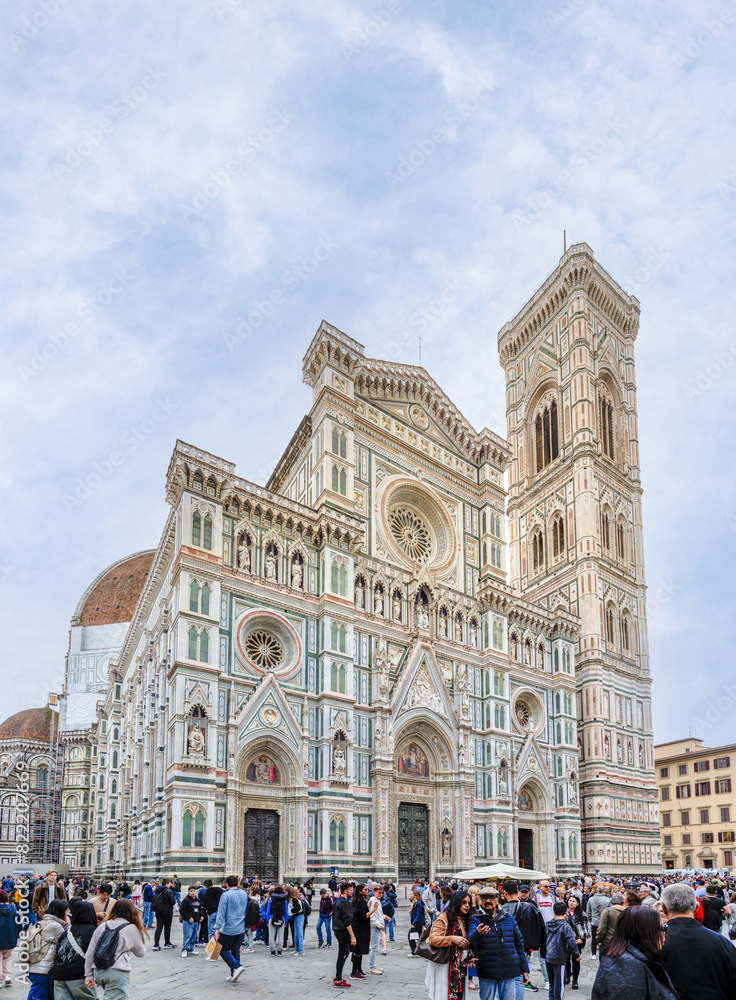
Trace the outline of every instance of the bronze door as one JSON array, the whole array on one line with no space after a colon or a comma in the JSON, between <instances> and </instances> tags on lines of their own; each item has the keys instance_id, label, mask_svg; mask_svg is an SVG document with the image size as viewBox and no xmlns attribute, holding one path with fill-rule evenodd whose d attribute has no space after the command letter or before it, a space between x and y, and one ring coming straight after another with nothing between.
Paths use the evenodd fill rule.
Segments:
<instances>
[{"instance_id":1,"label":"bronze door","mask_svg":"<svg viewBox=\"0 0 736 1000\"><path fill-rule=\"evenodd\" d=\"M398 850L399 854L398 877L400 881L410 881L422 877L426 878L430 875L428 810L426 806L412 803L400 803L398 815Z\"/></svg>"},{"instance_id":2,"label":"bronze door","mask_svg":"<svg viewBox=\"0 0 736 1000\"><path fill-rule=\"evenodd\" d=\"M249 809L245 814L243 874L248 877L258 876L263 880L278 881L279 873L279 816L275 810Z\"/></svg>"},{"instance_id":3,"label":"bronze door","mask_svg":"<svg viewBox=\"0 0 736 1000\"><path fill-rule=\"evenodd\" d=\"M520 867L534 869L534 837L533 830L521 828L518 830L519 860Z\"/></svg>"}]
</instances>

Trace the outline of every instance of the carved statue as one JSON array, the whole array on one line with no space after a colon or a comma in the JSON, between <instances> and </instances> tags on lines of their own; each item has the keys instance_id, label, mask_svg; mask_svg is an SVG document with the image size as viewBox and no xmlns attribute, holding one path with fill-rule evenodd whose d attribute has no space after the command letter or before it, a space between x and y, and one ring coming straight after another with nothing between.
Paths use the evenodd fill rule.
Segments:
<instances>
[{"instance_id":1,"label":"carved statue","mask_svg":"<svg viewBox=\"0 0 736 1000\"><path fill-rule=\"evenodd\" d=\"M393 620L400 623L402 620L402 602L400 597L394 596L393 601Z\"/></svg>"},{"instance_id":2,"label":"carved statue","mask_svg":"<svg viewBox=\"0 0 736 1000\"><path fill-rule=\"evenodd\" d=\"M355 591L355 608L362 610L364 607L364 591L362 586L356 584Z\"/></svg>"},{"instance_id":3,"label":"carved statue","mask_svg":"<svg viewBox=\"0 0 736 1000\"><path fill-rule=\"evenodd\" d=\"M346 772L346 766L345 753L340 747L335 747L333 754L333 773L337 776L344 776Z\"/></svg>"},{"instance_id":4,"label":"carved statue","mask_svg":"<svg viewBox=\"0 0 736 1000\"><path fill-rule=\"evenodd\" d=\"M477 648L478 646L478 627L476 623L473 623L470 630L470 643L472 647Z\"/></svg>"},{"instance_id":5,"label":"carved statue","mask_svg":"<svg viewBox=\"0 0 736 1000\"><path fill-rule=\"evenodd\" d=\"M374 613L378 616L383 616L384 612L384 602L383 595L381 591L376 591L374 599Z\"/></svg>"},{"instance_id":6,"label":"carved statue","mask_svg":"<svg viewBox=\"0 0 736 1000\"><path fill-rule=\"evenodd\" d=\"M456 618L455 621L455 642L462 642L462 624L461 620Z\"/></svg>"},{"instance_id":7,"label":"carved statue","mask_svg":"<svg viewBox=\"0 0 736 1000\"><path fill-rule=\"evenodd\" d=\"M268 582L276 582L276 560L273 549L269 549L265 558L265 577Z\"/></svg>"},{"instance_id":8,"label":"carved statue","mask_svg":"<svg viewBox=\"0 0 736 1000\"><path fill-rule=\"evenodd\" d=\"M379 695L381 699L386 699L388 695L390 686L389 665L387 650L387 645L385 639L381 638L378 642L375 658L375 665L377 670Z\"/></svg>"},{"instance_id":9,"label":"carved statue","mask_svg":"<svg viewBox=\"0 0 736 1000\"><path fill-rule=\"evenodd\" d=\"M499 770L499 793L504 795L508 795L508 773L507 768L501 767Z\"/></svg>"},{"instance_id":10,"label":"carved statue","mask_svg":"<svg viewBox=\"0 0 736 1000\"><path fill-rule=\"evenodd\" d=\"M432 682L431 678L425 666L418 671L403 707L408 710L417 707L426 708L442 716L446 715L444 705Z\"/></svg>"},{"instance_id":11,"label":"carved statue","mask_svg":"<svg viewBox=\"0 0 736 1000\"><path fill-rule=\"evenodd\" d=\"M292 563L291 580L291 585L293 589L302 590L303 571L298 559Z\"/></svg>"},{"instance_id":12,"label":"carved statue","mask_svg":"<svg viewBox=\"0 0 736 1000\"><path fill-rule=\"evenodd\" d=\"M193 753L200 754L204 753L205 745L205 739L202 730L199 726L191 726L188 733L188 752Z\"/></svg>"},{"instance_id":13,"label":"carved statue","mask_svg":"<svg viewBox=\"0 0 736 1000\"><path fill-rule=\"evenodd\" d=\"M531 647L529 643L524 644L524 663L531 666Z\"/></svg>"},{"instance_id":14,"label":"carved statue","mask_svg":"<svg viewBox=\"0 0 736 1000\"><path fill-rule=\"evenodd\" d=\"M451 857L452 849L452 835L449 830L445 828L441 834L441 855L442 859L448 859Z\"/></svg>"},{"instance_id":15,"label":"carved statue","mask_svg":"<svg viewBox=\"0 0 736 1000\"><path fill-rule=\"evenodd\" d=\"M238 550L238 561L240 568L250 573L251 571L251 550L247 543L247 536L243 534Z\"/></svg>"},{"instance_id":16,"label":"carved statue","mask_svg":"<svg viewBox=\"0 0 736 1000\"><path fill-rule=\"evenodd\" d=\"M445 638L449 638L448 631L448 616L441 614L439 619L440 623L440 635Z\"/></svg>"},{"instance_id":17,"label":"carved statue","mask_svg":"<svg viewBox=\"0 0 736 1000\"><path fill-rule=\"evenodd\" d=\"M417 610L417 624L419 628L425 629L429 629L429 617L426 605L419 604Z\"/></svg>"}]
</instances>

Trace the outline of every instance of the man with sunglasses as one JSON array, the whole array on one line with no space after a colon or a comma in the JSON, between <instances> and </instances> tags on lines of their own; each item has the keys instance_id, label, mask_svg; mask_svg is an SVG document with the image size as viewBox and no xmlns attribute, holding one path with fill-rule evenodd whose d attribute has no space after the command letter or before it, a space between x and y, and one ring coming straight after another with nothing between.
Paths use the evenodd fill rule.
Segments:
<instances>
[{"instance_id":1,"label":"man with sunglasses","mask_svg":"<svg viewBox=\"0 0 736 1000\"><path fill-rule=\"evenodd\" d=\"M485 887L479 893L483 912L474 914L470 921L469 936L470 945L477 956L476 968L480 987L480 1000L516 1000L516 981L520 977L524 986L528 980L529 968L522 936L514 917L498 908L499 894L496 889Z\"/></svg>"}]
</instances>

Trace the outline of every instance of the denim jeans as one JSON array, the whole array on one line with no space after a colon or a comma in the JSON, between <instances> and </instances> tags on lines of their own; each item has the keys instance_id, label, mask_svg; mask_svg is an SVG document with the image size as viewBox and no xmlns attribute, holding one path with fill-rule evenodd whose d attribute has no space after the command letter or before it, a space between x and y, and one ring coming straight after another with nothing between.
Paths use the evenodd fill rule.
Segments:
<instances>
[{"instance_id":1,"label":"denim jeans","mask_svg":"<svg viewBox=\"0 0 736 1000\"><path fill-rule=\"evenodd\" d=\"M193 953L198 934L199 926L197 922L190 923L189 921L182 922L183 934L183 949Z\"/></svg>"},{"instance_id":2,"label":"denim jeans","mask_svg":"<svg viewBox=\"0 0 736 1000\"><path fill-rule=\"evenodd\" d=\"M488 980L479 978L479 1000L515 1000L516 994L516 978L504 980Z\"/></svg>"},{"instance_id":3,"label":"denim jeans","mask_svg":"<svg viewBox=\"0 0 736 1000\"><path fill-rule=\"evenodd\" d=\"M317 921L316 930L319 943L321 946L323 943L323 938L322 931L323 925L326 929L327 944L332 945L331 922L331 915L325 916L320 914Z\"/></svg>"},{"instance_id":4,"label":"denim jeans","mask_svg":"<svg viewBox=\"0 0 736 1000\"><path fill-rule=\"evenodd\" d=\"M111 968L106 970L94 970L94 976L95 982L99 985L103 987L105 1000L129 1000L129 983L130 973L128 972Z\"/></svg>"},{"instance_id":5,"label":"denim jeans","mask_svg":"<svg viewBox=\"0 0 736 1000\"><path fill-rule=\"evenodd\" d=\"M545 983L549 982L548 981L548 970L546 962L544 958L539 953L539 961L540 969L543 975Z\"/></svg>"},{"instance_id":6,"label":"denim jeans","mask_svg":"<svg viewBox=\"0 0 736 1000\"><path fill-rule=\"evenodd\" d=\"M216 911L208 915L207 919L208 923L208 933L211 938L215 934L215 926L217 914L217 911Z\"/></svg>"},{"instance_id":7,"label":"denim jeans","mask_svg":"<svg viewBox=\"0 0 736 1000\"><path fill-rule=\"evenodd\" d=\"M53 1000L53 981L52 972L46 974L28 973L28 977L30 981L31 985L27 1000Z\"/></svg>"},{"instance_id":8,"label":"denim jeans","mask_svg":"<svg viewBox=\"0 0 736 1000\"><path fill-rule=\"evenodd\" d=\"M381 946L381 929L371 925L370 930L370 941L369 968L371 969L376 966L377 956Z\"/></svg>"},{"instance_id":9,"label":"denim jeans","mask_svg":"<svg viewBox=\"0 0 736 1000\"><path fill-rule=\"evenodd\" d=\"M294 916L293 930L295 953L298 954L304 954L304 922L305 918L303 913Z\"/></svg>"},{"instance_id":10,"label":"denim jeans","mask_svg":"<svg viewBox=\"0 0 736 1000\"><path fill-rule=\"evenodd\" d=\"M143 923L144 927L153 927L153 918L150 901L144 901L143 906Z\"/></svg>"},{"instance_id":11,"label":"denim jeans","mask_svg":"<svg viewBox=\"0 0 736 1000\"><path fill-rule=\"evenodd\" d=\"M523 980L523 975L518 975L515 980L516 988L516 1000L524 1000L526 992L525 986Z\"/></svg>"},{"instance_id":12,"label":"denim jeans","mask_svg":"<svg viewBox=\"0 0 736 1000\"><path fill-rule=\"evenodd\" d=\"M232 935L227 935L220 932L219 941L221 947L220 956L232 971L241 966L240 955L240 950L243 940L244 934Z\"/></svg>"},{"instance_id":13,"label":"denim jeans","mask_svg":"<svg viewBox=\"0 0 736 1000\"><path fill-rule=\"evenodd\" d=\"M392 943L394 941L395 917L392 915L387 926L387 930L389 935L389 939Z\"/></svg>"}]
</instances>

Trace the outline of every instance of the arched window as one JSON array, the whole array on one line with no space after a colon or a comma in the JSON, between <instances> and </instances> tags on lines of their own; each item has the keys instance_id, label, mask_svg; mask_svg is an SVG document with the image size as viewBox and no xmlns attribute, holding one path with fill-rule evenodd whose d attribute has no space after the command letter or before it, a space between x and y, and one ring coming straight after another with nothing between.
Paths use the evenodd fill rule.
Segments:
<instances>
[{"instance_id":1,"label":"arched window","mask_svg":"<svg viewBox=\"0 0 736 1000\"><path fill-rule=\"evenodd\" d=\"M190 810L185 810L182 820L182 847L192 847L192 815Z\"/></svg>"},{"instance_id":2,"label":"arched window","mask_svg":"<svg viewBox=\"0 0 736 1000\"><path fill-rule=\"evenodd\" d=\"M613 460L615 456L614 451L614 436L613 407L611 401L602 392L599 398L599 437L603 454Z\"/></svg>"},{"instance_id":3,"label":"arched window","mask_svg":"<svg viewBox=\"0 0 736 1000\"><path fill-rule=\"evenodd\" d=\"M205 583L202 587L201 594L201 611L202 615L209 615L210 591L209 585Z\"/></svg>"},{"instance_id":4,"label":"arched window","mask_svg":"<svg viewBox=\"0 0 736 1000\"><path fill-rule=\"evenodd\" d=\"M194 580L192 580L190 586L190 611L197 612L199 609L199 584Z\"/></svg>"},{"instance_id":5,"label":"arched window","mask_svg":"<svg viewBox=\"0 0 736 1000\"><path fill-rule=\"evenodd\" d=\"M203 547L208 550L212 550L212 520L209 514L206 514L204 518L203 527Z\"/></svg>"},{"instance_id":6,"label":"arched window","mask_svg":"<svg viewBox=\"0 0 736 1000\"><path fill-rule=\"evenodd\" d=\"M561 711L561 703L560 694L558 691L555 695L555 710L558 715Z\"/></svg>"},{"instance_id":7,"label":"arched window","mask_svg":"<svg viewBox=\"0 0 736 1000\"><path fill-rule=\"evenodd\" d=\"M340 469L340 491L341 495L346 496L346 483L347 485L346 473L344 469Z\"/></svg>"},{"instance_id":8,"label":"arched window","mask_svg":"<svg viewBox=\"0 0 736 1000\"><path fill-rule=\"evenodd\" d=\"M577 836L573 833L570 837L569 845L570 849L569 853L571 859L577 859L578 855L578 849Z\"/></svg>"},{"instance_id":9,"label":"arched window","mask_svg":"<svg viewBox=\"0 0 736 1000\"><path fill-rule=\"evenodd\" d=\"M340 457L346 458L347 454L347 440L344 432L340 434Z\"/></svg>"},{"instance_id":10,"label":"arched window","mask_svg":"<svg viewBox=\"0 0 736 1000\"><path fill-rule=\"evenodd\" d=\"M629 621L628 614L623 614L621 621L622 648L625 653L630 653L630 642Z\"/></svg>"},{"instance_id":11,"label":"arched window","mask_svg":"<svg viewBox=\"0 0 736 1000\"><path fill-rule=\"evenodd\" d=\"M532 552L532 565L534 574L540 572L544 567L544 542L541 530L537 529L533 533L531 538Z\"/></svg>"},{"instance_id":12,"label":"arched window","mask_svg":"<svg viewBox=\"0 0 736 1000\"><path fill-rule=\"evenodd\" d=\"M339 431L337 427L333 425L332 434L332 450L335 455L339 454Z\"/></svg>"},{"instance_id":13,"label":"arched window","mask_svg":"<svg viewBox=\"0 0 736 1000\"><path fill-rule=\"evenodd\" d=\"M609 605L606 610L605 621L606 619L606 637L607 643L613 646L615 642L615 618L613 606Z\"/></svg>"},{"instance_id":14,"label":"arched window","mask_svg":"<svg viewBox=\"0 0 736 1000\"><path fill-rule=\"evenodd\" d=\"M116 804L114 801L110 803L110 819L115 821L116 817Z\"/></svg>"},{"instance_id":15,"label":"arched window","mask_svg":"<svg viewBox=\"0 0 736 1000\"><path fill-rule=\"evenodd\" d=\"M556 728L556 741L558 744L562 743L562 730L561 723L557 721Z\"/></svg>"},{"instance_id":16,"label":"arched window","mask_svg":"<svg viewBox=\"0 0 736 1000\"><path fill-rule=\"evenodd\" d=\"M337 465L333 464L332 467L332 488L333 492L337 493L339 489L339 470Z\"/></svg>"},{"instance_id":17,"label":"arched window","mask_svg":"<svg viewBox=\"0 0 736 1000\"><path fill-rule=\"evenodd\" d=\"M331 626L331 647L334 651L338 649L338 628L337 624L333 622Z\"/></svg>"},{"instance_id":18,"label":"arched window","mask_svg":"<svg viewBox=\"0 0 736 1000\"><path fill-rule=\"evenodd\" d=\"M330 833L330 850L334 851L337 850L337 825L334 820L332 820L329 827Z\"/></svg>"},{"instance_id":19,"label":"arched window","mask_svg":"<svg viewBox=\"0 0 736 1000\"><path fill-rule=\"evenodd\" d=\"M196 472L193 478L192 483L193 488L199 492L203 492L203 478L200 472Z\"/></svg>"},{"instance_id":20,"label":"arched window","mask_svg":"<svg viewBox=\"0 0 736 1000\"><path fill-rule=\"evenodd\" d=\"M565 859L565 839L564 834L561 834L559 838L559 856L561 860ZM558 789L558 805L563 805L563 802L561 801L562 795L561 796L562 790L560 786Z\"/></svg>"},{"instance_id":21,"label":"arched window","mask_svg":"<svg viewBox=\"0 0 736 1000\"><path fill-rule=\"evenodd\" d=\"M209 662L209 632L204 628L200 634L200 649L199 658L200 662Z\"/></svg>"},{"instance_id":22,"label":"arched window","mask_svg":"<svg viewBox=\"0 0 736 1000\"><path fill-rule=\"evenodd\" d=\"M601 542L603 550L610 553L611 549L610 530L610 518L607 511L601 511Z\"/></svg>"},{"instance_id":23,"label":"arched window","mask_svg":"<svg viewBox=\"0 0 736 1000\"><path fill-rule=\"evenodd\" d=\"M346 630L345 626L340 626L339 633L339 652L346 652Z\"/></svg>"},{"instance_id":24,"label":"arched window","mask_svg":"<svg viewBox=\"0 0 736 1000\"><path fill-rule=\"evenodd\" d=\"M494 711L494 720L495 728L505 730L505 706L496 705Z\"/></svg>"},{"instance_id":25,"label":"arched window","mask_svg":"<svg viewBox=\"0 0 736 1000\"><path fill-rule=\"evenodd\" d=\"M38 767L37 770L37 779L36 783L38 788L46 788L48 784L48 767Z\"/></svg>"},{"instance_id":26,"label":"arched window","mask_svg":"<svg viewBox=\"0 0 736 1000\"><path fill-rule=\"evenodd\" d=\"M333 561L331 568L331 588L333 593L337 594L339 591L339 586L338 582L339 578L339 568L337 563Z\"/></svg>"},{"instance_id":27,"label":"arched window","mask_svg":"<svg viewBox=\"0 0 736 1000\"><path fill-rule=\"evenodd\" d=\"M619 520L616 525L616 555L619 560L625 560L625 527L623 521Z\"/></svg>"},{"instance_id":28,"label":"arched window","mask_svg":"<svg viewBox=\"0 0 736 1000\"><path fill-rule=\"evenodd\" d=\"M189 630L188 641L188 658L191 660L196 660L197 656L197 642L198 636L197 629L192 625Z\"/></svg>"},{"instance_id":29,"label":"arched window","mask_svg":"<svg viewBox=\"0 0 736 1000\"><path fill-rule=\"evenodd\" d=\"M204 847L204 816L200 809L196 814L194 821L194 847Z\"/></svg>"},{"instance_id":30,"label":"arched window","mask_svg":"<svg viewBox=\"0 0 736 1000\"><path fill-rule=\"evenodd\" d=\"M113 795L117 794L117 783L116 779L113 778L111 782L111 794Z\"/></svg>"},{"instance_id":31,"label":"arched window","mask_svg":"<svg viewBox=\"0 0 736 1000\"><path fill-rule=\"evenodd\" d=\"M346 596L347 592L347 581L346 568L344 564L339 567L339 591L341 596Z\"/></svg>"},{"instance_id":32,"label":"arched window","mask_svg":"<svg viewBox=\"0 0 736 1000\"><path fill-rule=\"evenodd\" d=\"M192 544L196 546L201 546L201 516L199 512L195 510L192 520Z\"/></svg>"},{"instance_id":33,"label":"arched window","mask_svg":"<svg viewBox=\"0 0 736 1000\"><path fill-rule=\"evenodd\" d=\"M487 543L483 541L483 564L486 565L488 564L488 560ZM493 553L493 546L492 551Z\"/></svg>"},{"instance_id":34,"label":"arched window","mask_svg":"<svg viewBox=\"0 0 736 1000\"><path fill-rule=\"evenodd\" d=\"M330 675L331 679L331 690L335 692L338 690L338 671L337 664L333 661L331 664L331 671Z\"/></svg>"},{"instance_id":35,"label":"arched window","mask_svg":"<svg viewBox=\"0 0 736 1000\"><path fill-rule=\"evenodd\" d=\"M118 754L117 750L114 750L112 754L112 766L113 770L118 768Z\"/></svg>"},{"instance_id":36,"label":"arched window","mask_svg":"<svg viewBox=\"0 0 736 1000\"><path fill-rule=\"evenodd\" d=\"M344 664L340 664L338 675L338 687L339 693L346 694L346 669Z\"/></svg>"},{"instance_id":37,"label":"arched window","mask_svg":"<svg viewBox=\"0 0 736 1000\"><path fill-rule=\"evenodd\" d=\"M558 418L556 401L545 405L544 409L536 416L535 425L536 470L538 473L558 457Z\"/></svg>"},{"instance_id":38,"label":"arched window","mask_svg":"<svg viewBox=\"0 0 736 1000\"><path fill-rule=\"evenodd\" d=\"M557 516L553 522L552 530L553 538L553 557L556 559L563 557L565 551L564 528L564 521L562 516Z\"/></svg>"}]
</instances>

